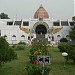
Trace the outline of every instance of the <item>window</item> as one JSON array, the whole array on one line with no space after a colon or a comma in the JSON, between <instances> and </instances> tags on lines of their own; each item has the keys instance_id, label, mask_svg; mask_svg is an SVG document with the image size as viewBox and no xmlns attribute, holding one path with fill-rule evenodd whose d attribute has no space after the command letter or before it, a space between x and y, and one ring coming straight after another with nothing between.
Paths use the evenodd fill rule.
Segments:
<instances>
[{"instance_id":1,"label":"window","mask_svg":"<svg viewBox=\"0 0 75 75\"><path fill-rule=\"evenodd\" d=\"M14 25L21 25L21 21L15 21Z\"/></svg>"},{"instance_id":2,"label":"window","mask_svg":"<svg viewBox=\"0 0 75 75\"><path fill-rule=\"evenodd\" d=\"M28 40L30 40L30 37L28 35Z\"/></svg>"},{"instance_id":3,"label":"window","mask_svg":"<svg viewBox=\"0 0 75 75\"><path fill-rule=\"evenodd\" d=\"M43 18L39 18L39 21L43 21Z\"/></svg>"},{"instance_id":4,"label":"window","mask_svg":"<svg viewBox=\"0 0 75 75\"><path fill-rule=\"evenodd\" d=\"M61 21L61 25L64 26L69 26L68 21Z\"/></svg>"},{"instance_id":5,"label":"window","mask_svg":"<svg viewBox=\"0 0 75 75\"><path fill-rule=\"evenodd\" d=\"M16 37L14 34L12 37Z\"/></svg>"},{"instance_id":6,"label":"window","mask_svg":"<svg viewBox=\"0 0 75 75\"><path fill-rule=\"evenodd\" d=\"M51 38L51 36L48 37Z\"/></svg>"},{"instance_id":7,"label":"window","mask_svg":"<svg viewBox=\"0 0 75 75\"><path fill-rule=\"evenodd\" d=\"M23 22L23 26L29 26L29 22Z\"/></svg>"},{"instance_id":8,"label":"window","mask_svg":"<svg viewBox=\"0 0 75 75\"><path fill-rule=\"evenodd\" d=\"M62 37L59 35L57 35L57 37Z\"/></svg>"},{"instance_id":9,"label":"window","mask_svg":"<svg viewBox=\"0 0 75 75\"><path fill-rule=\"evenodd\" d=\"M66 35L66 37L69 37L69 35Z\"/></svg>"},{"instance_id":10,"label":"window","mask_svg":"<svg viewBox=\"0 0 75 75\"><path fill-rule=\"evenodd\" d=\"M53 22L53 26L60 26L60 22Z\"/></svg>"},{"instance_id":11,"label":"window","mask_svg":"<svg viewBox=\"0 0 75 75\"><path fill-rule=\"evenodd\" d=\"M75 22L70 22L70 26L74 26L75 24Z\"/></svg>"},{"instance_id":12,"label":"window","mask_svg":"<svg viewBox=\"0 0 75 75\"><path fill-rule=\"evenodd\" d=\"M25 39L25 36L23 35L20 37L23 39Z\"/></svg>"},{"instance_id":13,"label":"window","mask_svg":"<svg viewBox=\"0 0 75 75\"><path fill-rule=\"evenodd\" d=\"M14 34L12 37L12 40L16 40L16 36Z\"/></svg>"},{"instance_id":14,"label":"window","mask_svg":"<svg viewBox=\"0 0 75 75\"><path fill-rule=\"evenodd\" d=\"M7 25L13 25L13 24L12 20L11 22L7 22Z\"/></svg>"},{"instance_id":15,"label":"window","mask_svg":"<svg viewBox=\"0 0 75 75\"><path fill-rule=\"evenodd\" d=\"M7 35L4 35L4 38L7 39Z\"/></svg>"},{"instance_id":16,"label":"window","mask_svg":"<svg viewBox=\"0 0 75 75\"><path fill-rule=\"evenodd\" d=\"M33 36L30 37L33 38Z\"/></svg>"},{"instance_id":17,"label":"window","mask_svg":"<svg viewBox=\"0 0 75 75\"><path fill-rule=\"evenodd\" d=\"M25 37L23 34L21 37Z\"/></svg>"}]
</instances>

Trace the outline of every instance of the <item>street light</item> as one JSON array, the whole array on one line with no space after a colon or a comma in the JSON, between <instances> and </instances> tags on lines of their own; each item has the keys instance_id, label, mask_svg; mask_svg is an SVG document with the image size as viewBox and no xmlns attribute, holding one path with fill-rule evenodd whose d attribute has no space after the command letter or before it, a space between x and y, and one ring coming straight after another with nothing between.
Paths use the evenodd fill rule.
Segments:
<instances>
[{"instance_id":1,"label":"street light","mask_svg":"<svg viewBox=\"0 0 75 75\"><path fill-rule=\"evenodd\" d=\"M64 52L63 51L62 55L64 58L64 69L66 66L66 58L68 55L68 53Z\"/></svg>"}]
</instances>

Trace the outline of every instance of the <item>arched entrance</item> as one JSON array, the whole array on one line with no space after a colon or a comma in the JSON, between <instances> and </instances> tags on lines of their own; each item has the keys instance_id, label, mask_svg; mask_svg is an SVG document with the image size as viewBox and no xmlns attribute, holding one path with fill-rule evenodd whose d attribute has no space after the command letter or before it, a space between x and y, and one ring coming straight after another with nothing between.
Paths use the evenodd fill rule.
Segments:
<instances>
[{"instance_id":1,"label":"arched entrance","mask_svg":"<svg viewBox=\"0 0 75 75\"><path fill-rule=\"evenodd\" d=\"M46 34L47 33L47 29L44 25L40 24L41 25L38 25L35 29L36 34Z\"/></svg>"},{"instance_id":2,"label":"arched entrance","mask_svg":"<svg viewBox=\"0 0 75 75\"><path fill-rule=\"evenodd\" d=\"M49 27L47 23L45 22L36 22L33 27L33 31L34 30L36 34L46 34L48 29L49 29Z\"/></svg>"}]
</instances>

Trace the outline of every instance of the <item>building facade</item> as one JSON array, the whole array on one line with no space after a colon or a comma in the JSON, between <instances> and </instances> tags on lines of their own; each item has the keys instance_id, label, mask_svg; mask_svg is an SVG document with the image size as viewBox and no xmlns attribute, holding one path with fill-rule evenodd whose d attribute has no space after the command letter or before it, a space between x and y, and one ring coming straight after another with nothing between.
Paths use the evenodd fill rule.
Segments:
<instances>
[{"instance_id":1,"label":"building facade","mask_svg":"<svg viewBox=\"0 0 75 75\"><path fill-rule=\"evenodd\" d=\"M69 35L69 31L70 31L72 26L74 26L74 22L66 20L67 21L55 20L49 17L48 12L44 9L42 5L41 5L37 11L35 13L33 18L29 19L23 19L19 20L13 19L0 19L0 36L4 36L6 40L7 40L9 44L16 44L20 42L20 41L28 43L36 38L38 38L40 35L44 37L42 38L45 38L49 41L59 41L62 37L63 39L63 37L68 39L69 40L70 40Z\"/></svg>"}]
</instances>

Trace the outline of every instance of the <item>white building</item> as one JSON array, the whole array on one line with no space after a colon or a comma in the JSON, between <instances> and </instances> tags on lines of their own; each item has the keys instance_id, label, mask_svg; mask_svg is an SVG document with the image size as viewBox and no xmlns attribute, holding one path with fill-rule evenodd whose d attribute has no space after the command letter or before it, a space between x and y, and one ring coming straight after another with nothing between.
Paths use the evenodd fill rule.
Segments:
<instances>
[{"instance_id":1,"label":"white building","mask_svg":"<svg viewBox=\"0 0 75 75\"><path fill-rule=\"evenodd\" d=\"M62 38L64 37L68 39L69 41L69 31L71 30L71 26L74 26L75 23L71 21L66 20L66 21L55 20L51 18L49 18L49 16L47 12L43 7L42 4L37 11L35 13L33 18L29 19L23 19L19 20L13 19L0 19L0 36L4 36L10 45L11 44L15 44L21 42L19 41L26 42L31 41L35 38L39 38L39 37L43 36L43 38L45 38L49 41L58 41Z\"/></svg>"}]
</instances>

